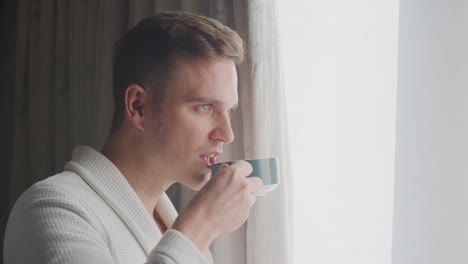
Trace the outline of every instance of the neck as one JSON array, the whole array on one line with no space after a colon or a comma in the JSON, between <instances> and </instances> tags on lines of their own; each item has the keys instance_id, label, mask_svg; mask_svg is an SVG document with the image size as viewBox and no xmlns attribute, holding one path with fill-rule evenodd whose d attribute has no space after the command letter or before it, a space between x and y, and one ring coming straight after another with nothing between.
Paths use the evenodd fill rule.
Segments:
<instances>
[{"instance_id":1,"label":"neck","mask_svg":"<svg viewBox=\"0 0 468 264\"><path fill-rule=\"evenodd\" d=\"M142 202L148 212L152 217L156 205L163 193L175 182L166 177L168 174L164 173L164 164L159 164L153 161L151 163L144 151L143 143L130 140L138 137L131 137L120 134L115 134L109 138L103 147L101 153L109 159L121 172L127 180Z\"/></svg>"}]
</instances>

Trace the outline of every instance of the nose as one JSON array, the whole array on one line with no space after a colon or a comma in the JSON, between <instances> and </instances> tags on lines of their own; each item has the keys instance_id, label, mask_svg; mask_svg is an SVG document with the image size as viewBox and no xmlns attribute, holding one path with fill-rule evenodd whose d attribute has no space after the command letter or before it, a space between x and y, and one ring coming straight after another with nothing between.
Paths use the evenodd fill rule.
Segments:
<instances>
[{"instance_id":1,"label":"nose","mask_svg":"<svg viewBox=\"0 0 468 264\"><path fill-rule=\"evenodd\" d=\"M231 121L228 115L229 114L226 114L222 116L213 130L210 135L210 138L216 141L219 141L228 144L234 141L234 135L231 124Z\"/></svg>"}]
</instances>

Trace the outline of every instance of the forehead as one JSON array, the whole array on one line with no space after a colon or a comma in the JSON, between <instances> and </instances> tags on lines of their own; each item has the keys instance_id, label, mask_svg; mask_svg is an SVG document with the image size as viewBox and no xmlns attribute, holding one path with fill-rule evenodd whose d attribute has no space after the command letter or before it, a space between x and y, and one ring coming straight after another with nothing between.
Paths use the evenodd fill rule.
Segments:
<instances>
[{"instance_id":1,"label":"forehead","mask_svg":"<svg viewBox=\"0 0 468 264\"><path fill-rule=\"evenodd\" d=\"M166 100L175 102L190 101L203 101L216 103L224 105L228 107L232 107L236 105L238 100L237 89L237 75L234 62L230 59L220 59L212 60L196 58L184 58L179 61L172 79L169 83L166 92Z\"/></svg>"}]
</instances>

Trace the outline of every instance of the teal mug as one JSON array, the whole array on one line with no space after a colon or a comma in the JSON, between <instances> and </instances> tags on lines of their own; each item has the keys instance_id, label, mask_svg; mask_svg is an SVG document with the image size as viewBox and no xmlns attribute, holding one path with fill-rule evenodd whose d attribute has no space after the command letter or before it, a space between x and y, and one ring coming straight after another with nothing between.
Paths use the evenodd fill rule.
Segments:
<instances>
[{"instance_id":1,"label":"teal mug","mask_svg":"<svg viewBox=\"0 0 468 264\"><path fill-rule=\"evenodd\" d=\"M263 181L264 185L260 190L255 193L258 196L263 196L267 193L275 189L278 185L280 181L279 180L280 171L279 170L279 159L275 157L275 158L252 159L248 160L244 160L252 165L253 169L252 173L247 177L258 177ZM224 162L213 164L211 166L211 175L215 175L219 173L222 164L226 164L231 165L234 161Z\"/></svg>"}]
</instances>

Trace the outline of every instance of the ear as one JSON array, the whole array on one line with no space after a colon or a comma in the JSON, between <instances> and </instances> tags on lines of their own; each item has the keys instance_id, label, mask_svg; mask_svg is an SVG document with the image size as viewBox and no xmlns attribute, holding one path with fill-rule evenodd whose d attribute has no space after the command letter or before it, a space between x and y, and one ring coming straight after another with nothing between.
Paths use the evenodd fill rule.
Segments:
<instances>
[{"instance_id":1,"label":"ear","mask_svg":"<svg viewBox=\"0 0 468 264\"><path fill-rule=\"evenodd\" d=\"M144 107L150 102L150 96L148 92L144 88L139 85L135 84L131 84L126 88L124 97L127 117L132 124L139 130L144 130L144 121L145 117L149 114L144 112L148 110Z\"/></svg>"}]
</instances>

